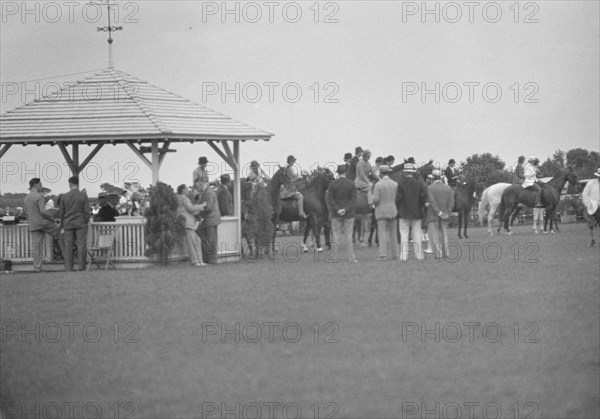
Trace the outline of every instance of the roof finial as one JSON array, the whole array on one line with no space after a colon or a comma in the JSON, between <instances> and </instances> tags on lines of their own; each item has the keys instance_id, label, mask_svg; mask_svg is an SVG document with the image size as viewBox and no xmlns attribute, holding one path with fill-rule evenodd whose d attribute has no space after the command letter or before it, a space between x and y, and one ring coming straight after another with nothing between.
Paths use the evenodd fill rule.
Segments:
<instances>
[{"instance_id":1,"label":"roof finial","mask_svg":"<svg viewBox=\"0 0 600 419\"><path fill-rule=\"evenodd\" d=\"M106 4L107 8L108 22L108 26L102 27L98 27L97 30L100 31L108 32L108 41L107 39L108 45L108 68L112 69L114 67L112 45L113 41L112 36L112 32L122 30L122 26L117 27L111 26L110 17L111 12L110 9L114 4L110 4L110 0L97 0Z\"/></svg>"}]
</instances>

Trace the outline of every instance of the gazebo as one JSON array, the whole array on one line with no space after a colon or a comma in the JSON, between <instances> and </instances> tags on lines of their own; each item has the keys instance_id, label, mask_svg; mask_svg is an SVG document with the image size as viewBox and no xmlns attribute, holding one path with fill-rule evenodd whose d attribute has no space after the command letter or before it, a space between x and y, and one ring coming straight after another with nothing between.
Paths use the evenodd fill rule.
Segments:
<instances>
[{"instance_id":1,"label":"gazebo","mask_svg":"<svg viewBox=\"0 0 600 419\"><path fill-rule=\"evenodd\" d=\"M58 146L72 173L76 176L88 165L105 144L125 145L152 171L152 183L156 184L160 177L160 167L172 143L183 142L205 142L232 168L234 175L234 200L236 245L239 256L241 232L240 179L240 142L251 141L270 141L272 134L247 125L123 72L109 67L66 88L0 115L0 139L3 145L0 151L1 159L13 145ZM92 147L85 158L80 157L80 145Z\"/></svg>"}]
</instances>

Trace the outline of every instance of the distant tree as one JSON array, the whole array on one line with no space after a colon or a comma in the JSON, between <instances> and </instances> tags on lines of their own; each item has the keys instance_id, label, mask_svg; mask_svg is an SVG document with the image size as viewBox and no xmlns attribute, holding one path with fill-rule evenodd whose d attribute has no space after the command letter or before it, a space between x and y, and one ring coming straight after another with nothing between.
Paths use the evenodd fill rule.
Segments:
<instances>
[{"instance_id":1,"label":"distant tree","mask_svg":"<svg viewBox=\"0 0 600 419\"><path fill-rule=\"evenodd\" d=\"M576 148L568 151L566 154L566 162L567 166L573 166L573 168L581 179L593 178L593 174L600 165L600 154L595 151L590 152L582 148Z\"/></svg>"},{"instance_id":2,"label":"distant tree","mask_svg":"<svg viewBox=\"0 0 600 419\"><path fill-rule=\"evenodd\" d=\"M116 193L120 195L123 193L124 189L113 185L109 183L102 183L100 186L101 190L105 191L107 193Z\"/></svg>"},{"instance_id":3,"label":"distant tree","mask_svg":"<svg viewBox=\"0 0 600 419\"><path fill-rule=\"evenodd\" d=\"M476 182L476 190L479 192L495 183L504 182L512 183L512 173L504 169L506 164L499 156L495 156L490 153L484 153L480 154L474 154L468 157L461 167L463 174L469 179Z\"/></svg>"},{"instance_id":4,"label":"distant tree","mask_svg":"<svg viewBox=\"0 0 600 419\"><path fill-rule=\"evenodd\" d=\"M171 186L161 182L156 185L150 188L150 206L145 213L146 220L145 229L145 235L147 248L146 255L150 257L157 256L159 265L168 265L170 255L177 244L185 236L185 220L177 215L177 202L175 194Z\"/></svg>"},{"instance_id":5,"label":"distant tree","mask_svg":"<svg viewBox=\"0 0 600 419\"><path fill-rule=\"evenodd\" d=\"M556 175L559 171L565 168L565 157L566 153L559 149L554 152L552 158L547 158L540 166L540 177L552 177Z\"/></svg>"}]
</instances>

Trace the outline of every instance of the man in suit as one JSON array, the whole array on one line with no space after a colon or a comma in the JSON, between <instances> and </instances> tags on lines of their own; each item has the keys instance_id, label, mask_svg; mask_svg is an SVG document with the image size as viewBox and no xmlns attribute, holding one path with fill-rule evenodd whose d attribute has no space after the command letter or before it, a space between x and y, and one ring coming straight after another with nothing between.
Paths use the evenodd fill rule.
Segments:
<instances>
[{"instance_id":1,"label":"man in suit","mask_svg":"<svg viewBox=\"0 0 600 419\"><path fill-rule=\"evenodd\" d=\"M217 264L218 243L217 228L221 221L216 192L210 187L208 183L198 182L194 186L199 193L198 200L200 204L205 204L204 210L200 213L203 218L199 228L199 233L202 243L202 248L203 260L211 264Z\"/></svg>"},{"instance_id":2,"label":"man in suit","mask_svg":"<svg viewBox=\"0 0 600 419\"><path fill-rule=\"evenodd\" d=\"M73 175L68 181L70 190L60 198L60 204L59 215L64 233L64 238L65 252L63 253L64 259L65 271L73 271L73 265L74 241L77 246L77 253L78 271L84 271L87 255L87 236L90 211L89 200L86 193L79 191L79 179Z\"/></svg>"},{"instance_id":3,"label":"man in suit","mask_svg":"<svg viewBox=\"0 0 600 419\"><path fill-rule=\"evenodd\" d=\"M409 235L412 229L412 237L415 248L415 255L418 260L422 260L424 256L422 246L422 230L421 221L423 217L423 210L427 201L427 187L421 180L416 177L416 164L405 163L404 168L404 179L398 186L397 201L400 227L401 245L401 253L400 258L404 263L407 259L409 241Z\"/></svg>"},{"instance_id":4,"label":"man in suit","mask_svg":"<svg viewBox=\"0 0 600 419\"><path fill-rule=\"evenodd\" d=\"M222 216L234 216L233 203L233 196L230 190L231 183L231 179L229 174L223 174L220 178L221 183L217 189L217 198L220 214Z\"/></svg>"},{"instance_id":5,"label":"man in suit","mask_svg":"<svg viewBox=\"0 0 600 419\"><path fill-rule=\"evenodd\" d=\"M451 188L441 181L441 171L436 169L431 172L432 178L432 184L428 186L428 209L426 218L430 242L435 248L437 257L448 257L448 219L453 210L454 202L454 194ZM440 242L440 232L442 235L442 242Z\"/></svg>"},{"instance_id":6,"label":"man in suit","mask_svg":"<svg viewBox=\"0 0 600 419\"><path fill-rule=\"evenodd\" d=\"M377 220L379 239L379 260L383 261L390 257L393 259L398 259L398 252L396 236L397 226L397 213L396 200L398 187L397 183L389 178L391 168L385 164L379 167L381 179L375 185L373 195L373 204L375 207L375 219Z\"/></svg>"},{"instance_id":7,"label":"man in suit","mask_svg":"<svg viewBox=\"0 0 600 419\"><path fill-rule=\"evenodd\" d=\"M448 185L452 188L456 187L457 186L458 178L459 172L458 174L458 170L456 167L456 163L454 159L450 159L447 167L445 170L444 174L447 180Z\"/></svg>"},{"instance_id":8,"label":"man in suit","mask_svg":"<svg viewBox=\"0 0 600 419\"><path fill-rule=\"evenodd\" d=\"M357 174L356 170L357 166L363 155L363 150L360 146L355 148L355 155L350 161L349 167L346 175L348 179L354 181L356 178Z\"/></svg>"},{"instance_id":9,"label":"man in suit","mask_svg":"<svg viewBox=\"0 0 600 419\"><path fill-rule=\"evenodd\" d=\"M29 181L30 189L30 193L25 197L24 202L25 209L28 221L28 226L31 236L34 251L33 260L34 271L38 273L42 271L43 250L45 234L49 234L58 241L62 253L64 254L64 249L62 245L62 240L59 240L60 234L60 229L54 221L53 212L45 209L44 197L40 191L42 188L42 184L40 178L34 178Z\"/></svg>"},{"instance_id":10,"label":"man in suit","mask_svg":"<svg viewBox=\"0 0 600 419\"><path fill-rule=\"evenodd\" d=\"M341 247L344 244L347 249L349 262L357 262L353 248L352 234L355 215L354 208L356 201L356 188L354 182L346 178L347 169L345 164L337 166L337 172L339 176L338 180L330 182L326 194L326 198L333 236L333 241Z\"/></svg>"},{"instance_id":11,"label":"man in suit","mask_svg":"<svg viewBox=\"0 0 600 419\"><path fill-rule=\"evenodd\" d=\"M345 168L346 166L346 173L348 172L352 159L353 158L352 153L349 152L344 154L344 159L343 157Z\"/></svg>"}]
</instances>

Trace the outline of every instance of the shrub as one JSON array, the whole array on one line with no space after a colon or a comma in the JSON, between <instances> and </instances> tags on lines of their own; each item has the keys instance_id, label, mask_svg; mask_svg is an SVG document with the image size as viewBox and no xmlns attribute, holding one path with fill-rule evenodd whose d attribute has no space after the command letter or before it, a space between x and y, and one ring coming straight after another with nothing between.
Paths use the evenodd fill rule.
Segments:
<instances>
[{"instance_id":1,"label":"shrub","mask_svg":"<svg viewBox=\"0 0 600 419\"><path fill-rule=\"evenodd\" d=\"M146 221L145 229L146 247L146 256L151 257L157 257L159 265L167 265L173 250L185 233L185 224L183 218L177 216L177 203L176 196L171 186L158 181L157 186L152 186L149 193L150 199L150 206L145 213Z\"/></svg>"}]
</instances>

